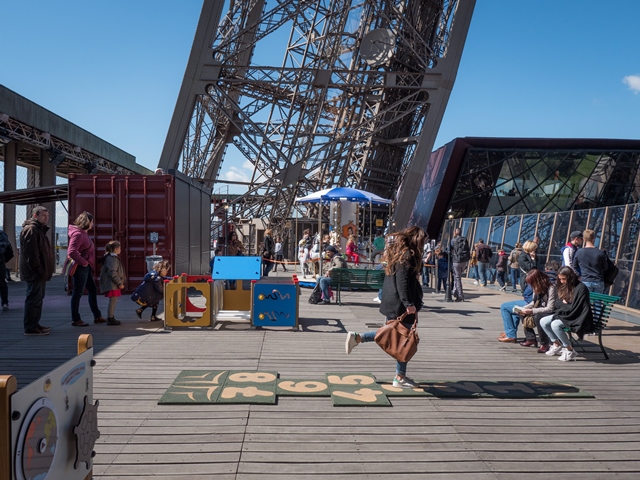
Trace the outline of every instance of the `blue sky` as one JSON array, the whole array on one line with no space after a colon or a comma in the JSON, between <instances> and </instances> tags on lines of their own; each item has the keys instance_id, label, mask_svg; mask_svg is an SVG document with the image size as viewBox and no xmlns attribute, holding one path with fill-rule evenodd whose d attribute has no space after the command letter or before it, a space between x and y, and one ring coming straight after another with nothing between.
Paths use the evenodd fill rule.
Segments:
<instances>
[{"instance_id":1,"label":"blue sky","mask_svg":"<svg viewBox=\"0 0 640 480\"><path fill-rule=\"evenodd\" d=\"M478 0L457 78L435 146L439 147L458 136L640 138L640 57L637 25L640 17L640 0L535 0ZM6 0L2 7L3 52L0 67L0 83L135 156L143 166L156 168L181 83L202 4L200 0L112 0L105 2L70 0ZM238 176L243 163L241 158L234 164L229 160L223 169L233 166Z\"/></svg>"}]
</instances>

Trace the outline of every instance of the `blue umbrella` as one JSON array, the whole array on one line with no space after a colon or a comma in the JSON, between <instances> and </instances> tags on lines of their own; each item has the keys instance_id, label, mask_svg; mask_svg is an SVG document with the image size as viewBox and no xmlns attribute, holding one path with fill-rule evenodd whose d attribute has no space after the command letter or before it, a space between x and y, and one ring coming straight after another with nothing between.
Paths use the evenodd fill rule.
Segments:
<instances>
[{"instance_id":1,"label":"blue umbrella","mask_svg":"<svg viewBox=\"0 0 640 480\"><path fill-rule=\"evenodd\" d=\"M363 204L369 204L370 210L370 222L372 217L371 212L371 207L373 204L380 205L387 205L392 203L391 200L384 199L377 195L361 190L345 187L335 187L322 190L303 197L296 198L295 201L299 203L318 203L334 201L346 201L355 202ZM321 225L321 209L319 209L318 230L320 233ZM322 275L322 261L319 262L320 270L320 275ZM372 227L370 224L370 244L371 242L371 231Z\"/></svg>"},{"instance_id":2,"label":"blue umbrella","mask_svg":"<svg viewBox=\"0 0 640 480\"><path fill-rule=\"evenodd\" d=\"M377 195L361 190L345 187L333 187L335 188L324 189L306 196L297 198L295 201L301 203L314 203L334 201L348 201L366 204L374 204L378 205L383 204L391 204L391 200L384 199Z\"/></svg>"}]
</instances>

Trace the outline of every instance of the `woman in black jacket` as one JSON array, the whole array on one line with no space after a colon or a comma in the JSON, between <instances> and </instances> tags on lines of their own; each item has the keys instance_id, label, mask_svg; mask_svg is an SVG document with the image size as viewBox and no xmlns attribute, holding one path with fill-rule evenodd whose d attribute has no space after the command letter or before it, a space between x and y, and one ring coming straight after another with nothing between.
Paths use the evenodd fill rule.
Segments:
<instances>
[{"instance_id":1,"label":"woman in black jacket","mask_svg":"<svg viewBox=\"0 0 640 480\"><path fill-rule=\"evenodd\" d=\"M267 277L274 265L272 261L274 253L274 242L272 236L272 229L266 229L264 234L264 238L263 261L263 276Z\"/></svg>"},{"instance_id":2,"label":"woman in black jacket","mask_svg":"<svg viewBox=\"0 0 640 480\"><path fill-rule=\"evenodd\" d=\"M520 272L520 278L521 290L524 291L526 284L526 275L533 269L537 269L538 267L536 251L538 247L538 244L532 241L526 241L523 246L523 252L518 256L518 261Z\"/></svg>"},{"instance_id":3,"label":"woman in black jacket","mask_svg":"<svg viewBox=\"0 0 640 480\"><path fill-rule=\"evenodd\" d=\"M545 317L540 320L540 325L547 335L552 343L546 355L560 355L559 361L569 361L578 356L572 347L567 333L562 329L568 327L580 338L593 330L593 316L590 303L589 291L585 285L579 281L577 275L571 267L565 266L558 271L557 278L558 286L557 291L558 299L554 314Z\"/></svg>"},{"instance_id":4,"label":"woman in black jacket","mask_svg":"<svg viewBox=\"0 0 640 480\"><path fill-rule=\"evenodd\" d=\"M381 303L379 311L386 317L387 321L396 319L406 313L402 322L407 328L411 328L423 304L422 300L423 294L419 278L422 262L422 252L427 236L425 231L418 227L412 226L400 232L391 234L393 241L387 246L386 255L387 265L385 271L386 275L383 285ZM412 380L406 376L407 362L397 361L395 377L393 381L393 387L411 388L419 386ZM349 354L358 343L374 341L376 330L360 334L353 332L348 332L345 344L346 353Z\"/></svg>"}]
</instances>

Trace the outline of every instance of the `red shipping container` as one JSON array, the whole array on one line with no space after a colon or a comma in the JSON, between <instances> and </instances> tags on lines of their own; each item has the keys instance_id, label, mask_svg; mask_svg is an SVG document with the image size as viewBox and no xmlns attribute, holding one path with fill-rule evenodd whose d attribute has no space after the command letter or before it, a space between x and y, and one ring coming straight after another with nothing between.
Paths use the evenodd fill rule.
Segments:
<instances>
[{"instance_id":1,"label":"red shipping container","mask_svg":"<svg viewBox=\"0 0 640 480\"><path fill-rule=\"evenodd\" d=\"M121 257L128 277L126 291L131 292L140 284L147 271L146 257L156 254L171 262L171 274L176 275L184 273L192 275L208 274L211 238L211 190L178 172L172 172L168 175L69 175L69 223L73 223L76 217L85 210L95 216L94 228L88 232L95 244L97 257L103 256L105 245L112 240L118 240L122 245ZM157 232L159 238L154 253L154 246L150 239L150 232Z\"/></svg>"}]
</instances>

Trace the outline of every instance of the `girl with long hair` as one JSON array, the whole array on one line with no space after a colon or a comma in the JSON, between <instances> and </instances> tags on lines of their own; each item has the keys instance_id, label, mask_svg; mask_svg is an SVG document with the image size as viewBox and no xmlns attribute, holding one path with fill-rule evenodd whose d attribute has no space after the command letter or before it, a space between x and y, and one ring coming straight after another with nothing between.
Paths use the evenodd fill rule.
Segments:
<instances>
[{"instance_id":1,"label":"girl with long hair","mask_svg":"<svg viewBox=\"0 0 640 480\"><path fill-rule=\"evenodd\" d=\"M557 276L557 292L559 302L553 315L546 316L540 320L540 325L551 341L549 349L545 354L551 356L560 355L559 361L569 361L574 359L577 355L572 346L569 337L563 329L567 327L580 338L593 330L593 316L591 308L588 289L579 279L572 267L564 266L559 269Z\"/></svg>"},{"instance_id":2,"label":"girl with long hair","mask_svg":"<svg viewBox=\"0 0 640 480\"><path fill-rule=\"evenodd\" d=\"M385 316L387 321L394 320L406 313L402 323L408 328L412 327L418 311L422 308L422 300L423 294L419 278L422 265L422 252L427 236L424 230L416 226L412 226L396 233L391 234L392 240L387 246L386 255L387 264L385 270L386 275L383 285L381 303L379 311ZM393 381L393 387L412 388L418 386L413 380L406 376L407 362L396 361L396 374ZM360 343L374 341L376 331L372 331L361 334L351 331L347 335L345 346L347 355Z\"/></svg>"},{"instance_id":3,"label":"girl with long hair","mask_svg":"<svg viewBox=\"0 0 640 480\"><path fill-rule=\"evenodd\" d=\"M557 294L556 287L545 272L537 269L533 269L526 275L526 281L532 288L534 293L532 301L519 309L519 314L524 317L532 314L539 334L541 346L538 353L546 353L549 348L549 338L540 325L540 320L547 315L552 314L555 310ZM521 346L538 348L538 344L534 328L524 328L525 337L525 341L520 343Z\"/></svg>"}]
</instances>

